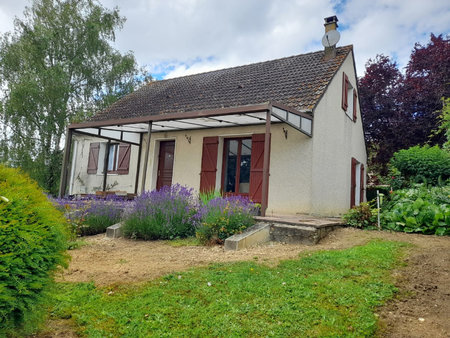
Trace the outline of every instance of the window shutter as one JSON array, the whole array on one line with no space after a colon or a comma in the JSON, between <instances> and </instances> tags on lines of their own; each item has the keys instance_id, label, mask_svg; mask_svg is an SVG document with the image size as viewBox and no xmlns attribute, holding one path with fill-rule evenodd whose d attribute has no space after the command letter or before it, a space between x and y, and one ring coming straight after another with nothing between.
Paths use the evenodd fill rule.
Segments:
<instances>
[{"instance_id":1,"label":"window shutter","mask_svg":"<svg viewBox=\"0 0 450 338\"><path fill-rule=\"evenodd\" d=\"M129 167L131 152L131 145L129 144L122 143L117 147L119 148L118 153L118 165L117 170L118 174L128 174L129 172Z\"/></svg>"},{"instance_id":2,"label":"window shutter","mask_svg":"<svg viewBox=\"0 0 450 338\"><path fill-rule=\"evenodd\" d=\"M98 160L100 145L100 143L90 143L90 147L88 160L88 164L87 173L90 174L95 174L97 173L98 165Z\"/></svg>"},{"instance_id":3,"label":"window shutter","mask_svg":"<svg viewBox=\"0 0 450 338\"><path fill-rule=\"evenodd\" d=\"M202 155L200 183L200 192L209 192L214 190L216 185L217 160L218 152L218 144L219 142L218 137L203 137L203 146Z\"/></svg>"},{"instance_id":4,"label":"window shutter","mask_svg":"<svg viewBox=\"0 0 450 338\"><path fill-rule=\"evenodd\" d=\"M357 94L355 89L353 89L353 121L356 122L357 118Z\"/></svg>"},{"instance_id":5,"label":"window shutter","mask_svg":"<svg viewBox=\"0 0 450 338\"><path fill-rule=\"evenodd\" d=\"M252 201L257 203L261 203L262 199L262 190L263 172L264 156L264 152L265 134L253 134L252 137L251 163L250 178L249 196Z\"/></svg>"},{"instance_id":6,"label":"window shutter","mask_svg":"<svg viewBox=\"0 0 450 338\"><path fill-rule=\"evenodd\" d=\"M351 208L356 205L355 204L356 183L356 167L358 163L356 159L352 157L351 162L351 188L350 208Z\"/></svg>"},{"instance_id":7,"label":"window shutter","mask_svg":"<svg viewBox=\"0 0 450 338\"><path fill-rule=\"evenodd\" d=\"M344 73L343 72L342 90L342 109L345 111L347 111L348 105L348 98L347 94L348 90L348 78L346 74Z\"/></svg>"},{"instance_id":8,"label":"window shutter","mask_svg":"<svg viewBox=\"0 0 450 338\"><path fill-rule=\"evenodd\" d=\"M360 181L360 203L364 202L364 193L365 189L364 185L365 179L364 165L362 164L361 164Z\"/></svg>"}]
</instances>

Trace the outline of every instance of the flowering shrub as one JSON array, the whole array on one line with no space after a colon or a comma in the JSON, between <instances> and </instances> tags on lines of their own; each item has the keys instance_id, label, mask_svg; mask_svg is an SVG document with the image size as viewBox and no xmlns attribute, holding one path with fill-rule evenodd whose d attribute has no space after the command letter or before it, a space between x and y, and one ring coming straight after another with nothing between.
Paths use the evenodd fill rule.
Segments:
<instances>
[{"instance_id":1,"label":"flowering shrub","mask_svg":"<svg viewBox=\"0 0 450 338\"><path fill-rule=\"evenodd\" d=\"M352 208L346 213L343 215L343 219L347 225L354 227L361 228L367 228L372 229L377 226L377 209L372 207L370 203L364 202L359 205Z\"/></svg>"},{"instance_id":2,"label":"flowering shrub","mask_svg":"<svg viewBox=\"0 0 450 338\"><path fill-rule=\"evenodd\" d=\"M65 212L66 217L71 225L74 233L81 236L92 235L105 232L107 227L120 222L123 214L128 205L132 203L124 200L120 197L113 196L109 196L105 199L92 195L78 200L62 199L58 199L54 200L61 210Z\"/></svg>"},{"instance_id":3,"label":"flowering shrub","mask_svg":"<svg viewBox=\"0 0 450 338\"><path fill-rule=\"evenodd\" d=\"M171 239L179 237L186 237L194 235L195 231L195 227L198 222L196 211L197 201L193 194L193 190L177 184L170 186L165 186L158 191L145 192L135 199L134 206L125 220L125 224L123 229L125 236L134 238L151 239Z\"/></svg>"},{"instance_id":4,"label":"flowering shrub","mask_svg":"<svg viewBox=\"0 0 450 338\"><path fill-rule=\"evenodd\" d=\"M228 237L234 234L239 233L254 224L253 216L257 214L258 206L250 201L249 199L241 196L230 196L228 197L218 197L211 200L206 204L201 206L198 212L197 217L201 222L197 228L196 235L199 240L204 244L221 243Z\"/></svg>"}]
</instances>

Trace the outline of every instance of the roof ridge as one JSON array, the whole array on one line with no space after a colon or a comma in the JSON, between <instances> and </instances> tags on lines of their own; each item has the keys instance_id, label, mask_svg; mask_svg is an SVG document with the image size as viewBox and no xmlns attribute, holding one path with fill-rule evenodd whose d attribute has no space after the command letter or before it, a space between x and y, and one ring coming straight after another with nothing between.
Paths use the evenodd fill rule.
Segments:
<instances>
[{"instance_id":1,"label":"roof ridge","mask_svg":"<svg viewBox=\"0 0 450 338\"><path fill-rule=\"evenodd\" d=\"M256 65L278 61L284 60L301 56L305 56L320 53L324 53L323 49L317 51L309 52L301 54L298 54L280 58L263 61L256 62L230 67L224 68L208 71L192 74L179 76L174 78L151 81L142 87L141 88L151 84L164 82L176 79L181 79L199 75L209 74L222 71L236 69ZM337 50L352 49L354 44L350 44L345 46L337 47Z\"/></svg>"}]
</instances>

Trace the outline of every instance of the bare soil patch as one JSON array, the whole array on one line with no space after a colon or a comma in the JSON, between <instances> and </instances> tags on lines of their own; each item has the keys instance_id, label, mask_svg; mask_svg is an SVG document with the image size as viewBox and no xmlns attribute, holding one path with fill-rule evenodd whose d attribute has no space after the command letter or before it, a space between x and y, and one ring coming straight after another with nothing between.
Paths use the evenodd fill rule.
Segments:
<instances>
[{"instance_id":1,"label":"bare soil patch","mask_svg":"<svg viewBox=\"0 0 450 338\"><path fill-rule=\"evenodd\" d=\"M407 242L415 246L408 252L407 267L402 267L395 271L396 283L400 289L399 296L380 309L379 316L383 329L379 335L385 337L450 337L449 315L450 311L450 237L426 236L422 235L358 230L349 228L342 228L331 233L317 245L313 246L272 243L268 243L257 247L235 252L224 250L221 246L205 247L198 246L173 247L162 241L139 241L124 239L108 239L103 234L86 238L88 245L69 252L72 257L71 265L58 277L58 281L81 282L93 281L100 286L114 284L141 282L150 280L166 274L184 270L197 266L205 266L211 263L254 260L263 264L276 265L280 260L298 257L300 253L321 250L345 249L357 245L362 245L375 238Z\"/></svg>"}]
</instances>

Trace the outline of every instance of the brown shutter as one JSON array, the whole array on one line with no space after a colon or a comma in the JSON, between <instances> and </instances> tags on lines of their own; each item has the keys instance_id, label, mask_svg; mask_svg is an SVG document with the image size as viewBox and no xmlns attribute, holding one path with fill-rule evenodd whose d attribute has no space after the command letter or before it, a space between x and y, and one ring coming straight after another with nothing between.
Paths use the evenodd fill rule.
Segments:
<instances>
[{"instance_id":1,"label":"brown shutter","mask_svg":"<svg viewBox=\"0 0 450 338\"><path fill-rule=\"evenodd\" d=\"M118 165L117 170L118 174L128 174L129 172L129 167L131 151L131 145L122 143L117 147L119 148L118 155Z\"/></svg>"},{"instance_id":2,"label":"brown shutter","mask_svg":"<svg viewBox=\"0 0 450 338\"><path fill-rule=\"evenodd\" d=\"M218 137L204 137L203 140L202 161L201 166L200 188L200 192L207 192L214 191L216 184L217 161L218 151Z\"/></svg>"},{"instance_id":3,"label":"brown shutter","mask_svg":"<svg viewBox=\"0 0 450 338\"><path fill-rule=\"evenodd\" d=\"M353 89L353 121L356 122L357 118L357 94L355 89Z\"/></svg>"},{"instance_id":4,"label":"brown shutter","mask_svg":"<svg viewBox=\"0 0 450 338\"><path fill-rule=\"evenodd\" d=\"M251 163L249 195L250 199L254 202L261 203L262 199L262 190L263 172L264 156L264 152L265 134L253 134L252 137Z\"/></svg>"},{"instance_id":5,"label":"brown shutter","mask_svg":"<svg viewBox=\"0 0 450 338\"><path fill-rule=\"evenodd\" d=\"M364 185L365 179L364 165L362 164L361 164L360 181L360 203L364 202L364 193L365 189Z\"/></svg>"},{"instance_id":6,"label":"brown shutter","mask_svg":"<svg viewBox=\"0 0 450 338\"><path fill-rule=\"evenodd\" d=\"M348 84L349 84L347 75L344 73L343 72L342 90L342 109L345 111L347 111L348 105L348 98L347 94L348 90Z\"/></svg>"},{"instance_id":7,"label":"brown shutter","mask_svg":"<svg viewBox=\"0 0 450 338\"><path fill-rule=\"evenodd\" d=\"M88 160L88 164L87 173L90 174L95 174L97 173L98 165L98 160L100 145L100 143L90 143L90 147Z\"/></svg>"},{"instance_id":8,"label":"brown shutter","mask_svg":"<svg viewBox=\"0 0 450 338\"><path fill-rule=\"evenodd\" d=\"M356 205L355 204L356 183L356 167L358 162L357 161L355 158L352 158L351 161L351 189L350 208L351 208Z\"/></svg>"}]
</instances>

